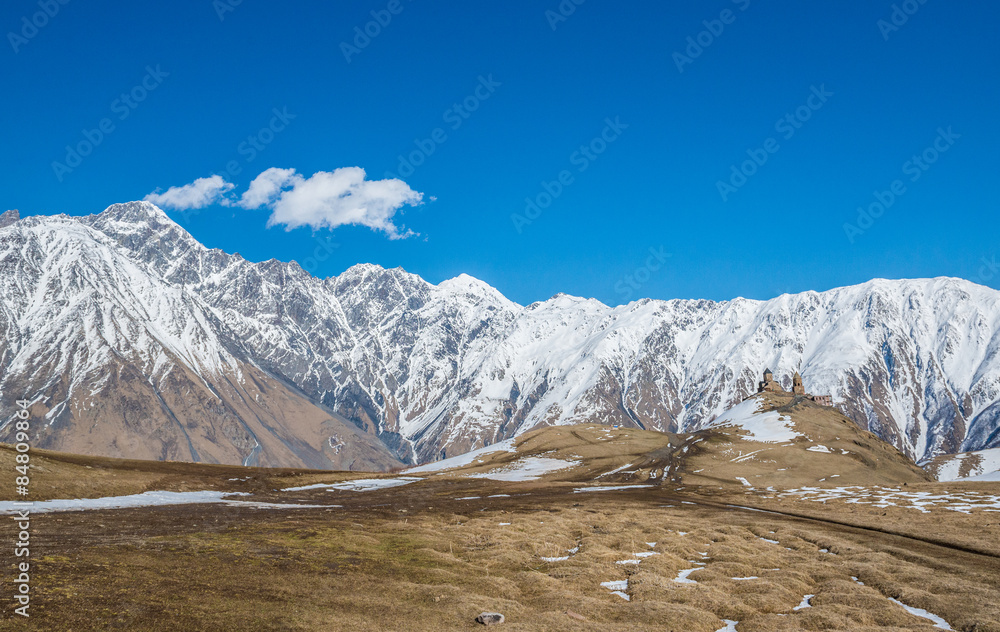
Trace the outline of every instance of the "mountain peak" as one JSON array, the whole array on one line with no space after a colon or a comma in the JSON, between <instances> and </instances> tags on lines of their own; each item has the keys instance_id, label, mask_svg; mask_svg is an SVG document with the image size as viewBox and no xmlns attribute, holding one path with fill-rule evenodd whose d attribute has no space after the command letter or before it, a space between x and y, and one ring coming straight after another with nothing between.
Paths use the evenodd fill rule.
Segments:
<instances>
[{"instance_id":1,"label":"mountain peak","mask_svg":"<svg viewBox=\"0 0 1000 632\"><path fill-rule=\"evenodd\" d=\"M378 264L366 263L357 263L347 268L342 274L349 276L372 274L378 274L386 271L387 270Z\"/></svg>"},{"instance_id":2,"label":"mountain peak","mask_svg":"<svg viewBox=\"0 0 1000 632\"><path fill-rule=\"evenodd\" d=\"M9 210L0 215L0 228L4 228L20 220L20 215L18 209L12 209L14 210Z\"/></svg>"},{"instance_id":3,"label":"mountain peak","mask_svg":"<svg viewBox=\"0 0 1000 632\"><path fill-rule=\"evenodd\" d=\"M495 302L499 302L511 309L520 309L519 305L509 300L498 290L488 283L465 273L461 273L456 277L444 280L437 285L438 289L447 293L455 295L470 295L487 298Z\"/></svg>"},{"instance_id":4,"label":"mountain peak","mask_svg":"<svg viewBox=\"0 0 1000 632\"><path fill-rule=\"evenodd\" d=\"M144 201L133 201L129 202L112 204L99 214L100 218L123 222L141 223L149 223L152 219L158 223L174 223L164 211L152 203Z\"/></svg>"},{"instance_id":5,"label":"mountain peak","mask_svg":"<svg viewBox=\"0 0 1000 632\"><path fill-rule=\"evenodd\" d=\"M492 292L497 291L492 286L483 281L465 273L462 273L457 276L443 281L438 284L438 288L459 291L482 291L484 290Z\"/></svg>"}]
</instances>

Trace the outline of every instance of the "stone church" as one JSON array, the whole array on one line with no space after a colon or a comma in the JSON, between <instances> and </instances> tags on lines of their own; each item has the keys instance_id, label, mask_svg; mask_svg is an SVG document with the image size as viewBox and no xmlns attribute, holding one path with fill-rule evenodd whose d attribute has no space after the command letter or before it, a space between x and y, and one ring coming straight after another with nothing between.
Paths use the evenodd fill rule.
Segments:
<instances>
[{"instance_id":1,"label":"stone church","mask_svg":"<svg viewBox=\"0 0 1000 632\"><path fill-rule=\"evenodd\" d=\"M796 371L793 376L792 381L792 394L797 395L802 395L821 405L828 406L832 406L832 397L829 395L810 395L806 393L801 375ZM788 393L783 388L780 383L775 380L773 374L770 369L766 369L763 375L763 379L758 385L758 393L763 392Z\"/></svg>"}]
</instances>

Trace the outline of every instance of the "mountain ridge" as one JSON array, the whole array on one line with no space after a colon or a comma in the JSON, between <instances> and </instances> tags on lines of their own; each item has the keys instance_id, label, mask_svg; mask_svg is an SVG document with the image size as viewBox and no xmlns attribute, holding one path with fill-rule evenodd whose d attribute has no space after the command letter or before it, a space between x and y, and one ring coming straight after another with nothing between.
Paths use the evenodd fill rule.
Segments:
<instances>
[{"instance_id":1,"label":"mountain ridge","mask_svg":"<svg viewBox=\"0 0 1000 632\"><path fill-rule=\"evenodd\" d=\"M832 394L852 419L916 459L1000 445L1000 292L961 279L873 280L855 286L783 295L770 300L642 299L619 307L561 293L523 307L482 281L465 274L435 285L405 270L358 263L335 277L315 278L294 262L256 262L204 246L154 204L132 201L89 216L30 216L0 228L0 262L16 281L0 285L0 331L6 331L0 351L0 400L21 399L10 391L14 383L39 397L52 385L32 377L44 368L26 355L26 348L76 340L77 355L100 351L91 372L127 364L150 381L185 369L207 383L240 366L292 388L309 403L347 422L405 463L429 461L498 441L540 425L600 421L671 431L698 429L751 393L765 364L787 383L794 369L802 371L809 391ZM76 391L68 387L55 404L49 438L65 432ZM60 311L61 329L40 321L39 313L57 304L90 305L90 320ZM194 409L180 425L200 423ZM116 322L99 304L115 304ZM121 288L143 287L144 298ZM34 317L15 308L33 305ZM128 335L145 342L138 351Z\"/></svg>"}]
</instances>

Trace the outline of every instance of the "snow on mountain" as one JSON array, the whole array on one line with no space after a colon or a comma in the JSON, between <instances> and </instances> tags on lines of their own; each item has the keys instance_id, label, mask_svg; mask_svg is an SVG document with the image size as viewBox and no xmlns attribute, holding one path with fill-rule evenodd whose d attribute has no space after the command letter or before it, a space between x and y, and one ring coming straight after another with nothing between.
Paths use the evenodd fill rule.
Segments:
<instances>
[{"instance_id":1,"label":"snow on mountain","mask_svg":"<svg viewBox=\"0 0 1000 632\"><path fill-rule=\"evenodd\" d=\"M1000 481L1000 447L980 451L968 452L952 455L944 455L935 459L925 466L939 481Z\"/></svg>"},{"instance_id":2,"label":"snow on mountain","mask_svg":"<svg viewBox=\"0 0 1000 632\"><path fill-rule=\"evenodd\" d=\"M224 375L239 390L251 383L240 373L258 374L354 427L356 439L369 437L407 463L427 462L495 443L541 425L597 421L681 432L703 427L751 393L765 366L790 388L790 374L799 369L810 393L830 393L846 414L915 458L1000 446L1000 292L958 279L876 280L857 286L778 297L769 301L643 300L617 307L561 294L529 306L516 305L487 284L466 275L434 285L406 271L361 263L334 277L319 280L293 262L253 262L202 245L153 204L133 201L81 219L65 216L14 218L0 229L0 370L0 398L5 404L22 397L59 394L60 402L49 402L52 434L81 432L73 403L115 398L115 387L100 378L126 367L164 393L180 387L163 376L185 374L210 386L204 400L172 414L182 427L197 426L212 415L212 400L238 396L210 392ZM284 440L290 451L319 450L318 439ZM247 458L256 440L247 435L233 444ZM267 400L260 392L242 398Z\"/></svg>"}]
</instances>

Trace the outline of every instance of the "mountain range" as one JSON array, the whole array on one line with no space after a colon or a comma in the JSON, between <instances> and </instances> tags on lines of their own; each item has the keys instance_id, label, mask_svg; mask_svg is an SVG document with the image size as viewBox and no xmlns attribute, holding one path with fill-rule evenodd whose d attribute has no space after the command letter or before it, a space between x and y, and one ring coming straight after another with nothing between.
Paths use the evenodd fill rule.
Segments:
<instances>
[{"instance_id":1,"label":"mountain range","mask_svg":"<svg viewBox=\"0 0 1000 632\"><path fill-rule=\"evenodd\" d=\"M765 367L790 390L793 371L802 372L808 392L829 395L845 415L915 460L1000 446L1000 292L961 279L875 280L856 286L756 300L641 300L617 307L563 294L522 307L487 284L464 274L435 285L402 270L361 263L329 279L313 277L295 262L255 262L202 245L158 207L146 202L129 202L86 217L0 215L0 411L0 440L11 441L16 400L33 400L35 446L97 455L277 466L385 469L452 456L547 425L595 422L675 432L700 430L754 391Z\"/></svg>"}]
</instances>

